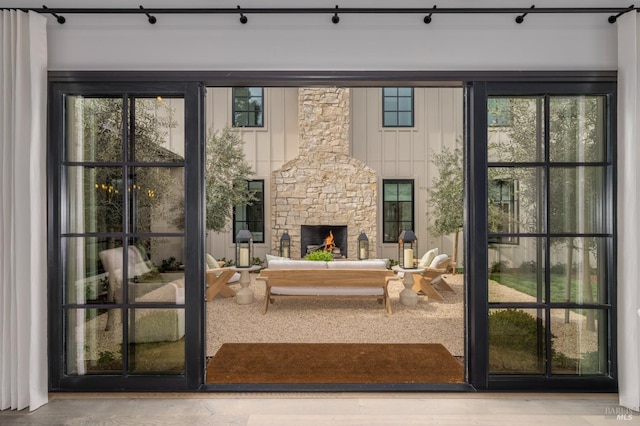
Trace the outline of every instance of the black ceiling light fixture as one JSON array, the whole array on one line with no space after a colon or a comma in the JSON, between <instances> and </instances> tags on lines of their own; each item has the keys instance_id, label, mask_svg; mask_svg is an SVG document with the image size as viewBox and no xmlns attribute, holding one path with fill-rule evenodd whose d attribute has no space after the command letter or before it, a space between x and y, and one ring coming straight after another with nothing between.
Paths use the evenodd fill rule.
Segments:
<instances>
[{"instance_id":1,"label":"black ceiling light fixture","mask_svg":"<svg viewBox=\"0 0 640 426\"><path fill-rule=\"evenodd\" d=\"M59 24L63 24L66 22L66 18L57 14L52 12L47 12L49 13L54 17L55 17L57 21ZM43 5L42 7L45 11L48 9L46 5Z\"/></svg>"},{"instance_id":2,"label":"black ceiling light fixture","mask_svg":"<svg viewBox=\"0 0 640 426\"><path fill-rule=\"evenodd\" d=\"M432 22L432 18L433 12L430 13L424 17L424 20L423 20L425 24L430 24ZM433 7L433 9L434 11L437 7L435 4Z\"/></svg>"},{"instance_id":3,"label":"black ceiling light fixture","mask_svg":"<svg viewBox=\"0 0 640 426\"><path fill-rule=\"evenodd\" d=\"M612 24L616 22L619 17L626 13L631 11L635 8L633 4L631 5L630 5L628 9L624 11L618 13L618 14L610 16L608 19L608 22Z\"/></svg>"},{"instance_id":4,"label":"black ceiling light fixture","mask_svg":"<svg viewBox=\"0 0 640 426\"><path fill-rule=\"evenodd\" d=\"M140 5L139 8L144 12L148 19L148 21L150 24L154 24L157 22L157 18L154 16L153 16L145 11L142 5Z\"/></svg>"},{"instance_id":5,"label":"black ceiling light fixture","mask_svg":"<svg viewBox=\"0 0 640 426\"><path fill-rule=\"evenodd\" d=\"M27 12L32 11L36 13L49 14L55 17L58 23L63 24L67 20L60 14L126 14L145 13L152 24L156 22L156 18L151 15L166 14L191 14L195 15L208 14L240 14L240 23L245 24L249 21L244 13L253 14L281 14L285 15L294 14L302 15L315 14L332 14L331 22L337 25L340 21L339 13L346 14L417 14L422 16L425 24L431 23L433 14L507 14L516 15L515 22L521 25L528 14L608 14L608 22L612 24L616 22L619 17L627 12L640 9L632 5L627 8L615 7L544 7L536 8L534 4L529 8L512 7L490 8L473 7L456 8L438 7L434 6L430 8L385 7L348 7L340 9L337 4L335 8L325 7L314 7L302 8L298 7L282 8L266 7L244 8L194 8L139 8L49 8L45 6L41 8L17 7L13 8Z\"/></svg>"},{"instance_id":6,"label":"black ceiling light fixture","mask_svg":"<svg viewBox=\"0 0 640 426\"><path fill-rule=\"evenodd\" d=\"M523 23L524 19L528 14L530 12L527 12L520 15L515 18L515 22L519 24ZM533 5L529 8L531 9L535 9L535 5Z\"/></svg>"},{"instance_id":7,"label":"black ceiling light fixture","mask_svg":"<svg viewBox=\"0 0 640 426\"><path fill-rule=\"evenodd\" d=\"M241 24L246 24L248 21L248 19L242 12L240 5L238 5L237 8L240 14L240 18L239 19Z\"/></svg>"}]
</instances>

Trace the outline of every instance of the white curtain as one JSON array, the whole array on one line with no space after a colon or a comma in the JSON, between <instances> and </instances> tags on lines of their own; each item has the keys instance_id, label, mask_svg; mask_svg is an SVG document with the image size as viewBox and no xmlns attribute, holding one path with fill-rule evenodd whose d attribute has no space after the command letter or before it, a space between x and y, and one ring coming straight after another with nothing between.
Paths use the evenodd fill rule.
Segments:
<instances>
[{"instance_id":1,"label":"white curtain","mask_svg":"<svg viewBox=\"0 0 640 426\"><path fill-rule=\"evenodd\" d=\"M0 197L1 201L0 216L0 409L36 409L48 401L47 341L46 208L46 137L47 51L46 18L36 14L13 10L0 10Z\"/></svg>"},{"instance_id":2,"label":"white curtain","mask_svg":"<svg viewBox=\"0 0 640 426\"><path fill-rule=\"evenodd\" d=\"M640 319L638 313L640 306L640 292L638 284L640 273L640 263L637 258L640 251L640 202L637 196L637 191L640 186L640 171L637 167L640 163L640 69L639 18L637 13L631 11L618 19L618 144L618 219L617 223L618 239L618 274L617 278L618 290L618 354L619 392L620 405L635 410L640 410Z\"/></svg>"}]
</instances>

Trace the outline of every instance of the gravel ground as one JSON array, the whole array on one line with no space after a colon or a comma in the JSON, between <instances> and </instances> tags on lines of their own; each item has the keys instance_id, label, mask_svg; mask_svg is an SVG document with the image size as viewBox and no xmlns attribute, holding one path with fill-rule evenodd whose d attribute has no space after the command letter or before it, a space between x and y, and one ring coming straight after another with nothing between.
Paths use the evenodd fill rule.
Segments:
<instances>
[{"instance_id":1,"label":"gravel ground","mask_svg":"<svg viewBox=\"0 0 640 426\"><path fill-rule=\"evenodd\" d=\"M400 282L391 282L389 289L393 314L386 315L383 306L372 300L341 300L321 299L299 300L278 300L268 308L266 315L262 315L264 296L264 283L255 280L253 273L250 285L256 300L250 305L238 305L233 298L223 299L219 297L207 304L207 355L213 356L223 343L301 342L312 343L441 343L456 357L464 356L464 332L463 275L445 275L445 281L456 291L452 292L441 291L445 301L430 300L421 295L416 306L409 307L399 304L399 292L405 288ZM555 336L554 349L570 357L579 357L583 353L597 350L597 332L588 330L585 316L570 312L569 323L564 322L565 310L557 310L552 313L552 332ZM532 297L490 280L489 297L491 301L527 302L534 301ZM233 284L236 290L240 288L239 284Z\"/></svg>"},{"instance_id":2,"label":"gravel ground","mask_svg":"<svg viewBox=\"0 0 640 426\"><path fill-rule=\"evenodd\" d=\"M446 301L427 300L423 295L416 306L407 307L399 304L399 292L405 288L399 281L390 283L389 290L393 315L387 315L383 307L374 300L334 300L330 299L278 300L270 306L266 314L262 315L264 298L264 283L255 280L254 273L250 285L256 300L250 305L238 305L233 298L217 298L207 303L207 355L214 355L223 343L301 342L306 343L441 343L455 356L462 356L464 347L463 304L462 275L451 276L446 280L455 292L441 292ZM236 291L240 284L233 284Z\"/></svg>"}]
</instances>

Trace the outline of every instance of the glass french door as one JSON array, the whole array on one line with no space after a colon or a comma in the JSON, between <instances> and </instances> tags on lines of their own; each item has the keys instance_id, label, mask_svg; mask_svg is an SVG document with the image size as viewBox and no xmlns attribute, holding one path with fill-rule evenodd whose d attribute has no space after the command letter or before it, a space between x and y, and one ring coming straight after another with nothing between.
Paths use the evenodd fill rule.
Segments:
<instances>
[{"instance_id":1,"label":"glass french door","mask_svg":"<svg viewBox=\"0 0 640 426\"><path fill-rule=\"evenodd\" d=\"M476 335L484 366L476 368L476 380L490 389L523 388L612 390L616 389L615 334L615 201L614 127L615 107L614 84L533 85L489 84L478 87L475 102L477 123L475 146L471 203L475 205L475 244L482 247L482 255L475 258L475 286L483 288L476 293L475 317L482 323L482 331Z\"/></svg>"},{"instance_id":2,"label":"glass french door","mask_svg":"<svg viewBox=\"0 0 640 426\"><path fill-rule=\"evenodd\" d=\"M50 248L54 261L51 266L51 368L52 388L57 389L86 387L93 389L196 389L200 383L203 371L201 305L203 285L202 220L200 195L202 143L201 121L202 89L196 84L151 85L80 85L52 84L52 137L50 142L51 190Z\"/></svg>"}]
</instances>

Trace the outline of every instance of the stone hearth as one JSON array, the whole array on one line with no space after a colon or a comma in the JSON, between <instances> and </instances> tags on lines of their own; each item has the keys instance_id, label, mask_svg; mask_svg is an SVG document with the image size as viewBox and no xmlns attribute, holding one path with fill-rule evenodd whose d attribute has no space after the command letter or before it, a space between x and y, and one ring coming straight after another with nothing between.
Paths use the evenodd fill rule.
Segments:
<instances>
[{"instance_id":1,"label":"stone hearth","mask_svg":"<svg viewBox=\"0 0 640 426\"><path fill-rule=\"evenodd\" d=\"M291 238L291 253L304 253L301 244L301 225L313 225L347 226L347 239L354 247L361 230L366 233L370 241L370 256L375 258L376 246L377 177L375 171L350 155L350 109L348 88L300 88L299 93L299 156L272 173L271 187L272 195L272 250L277 252L282 232L287 230Z\"/></svg>"}]
</instances>

